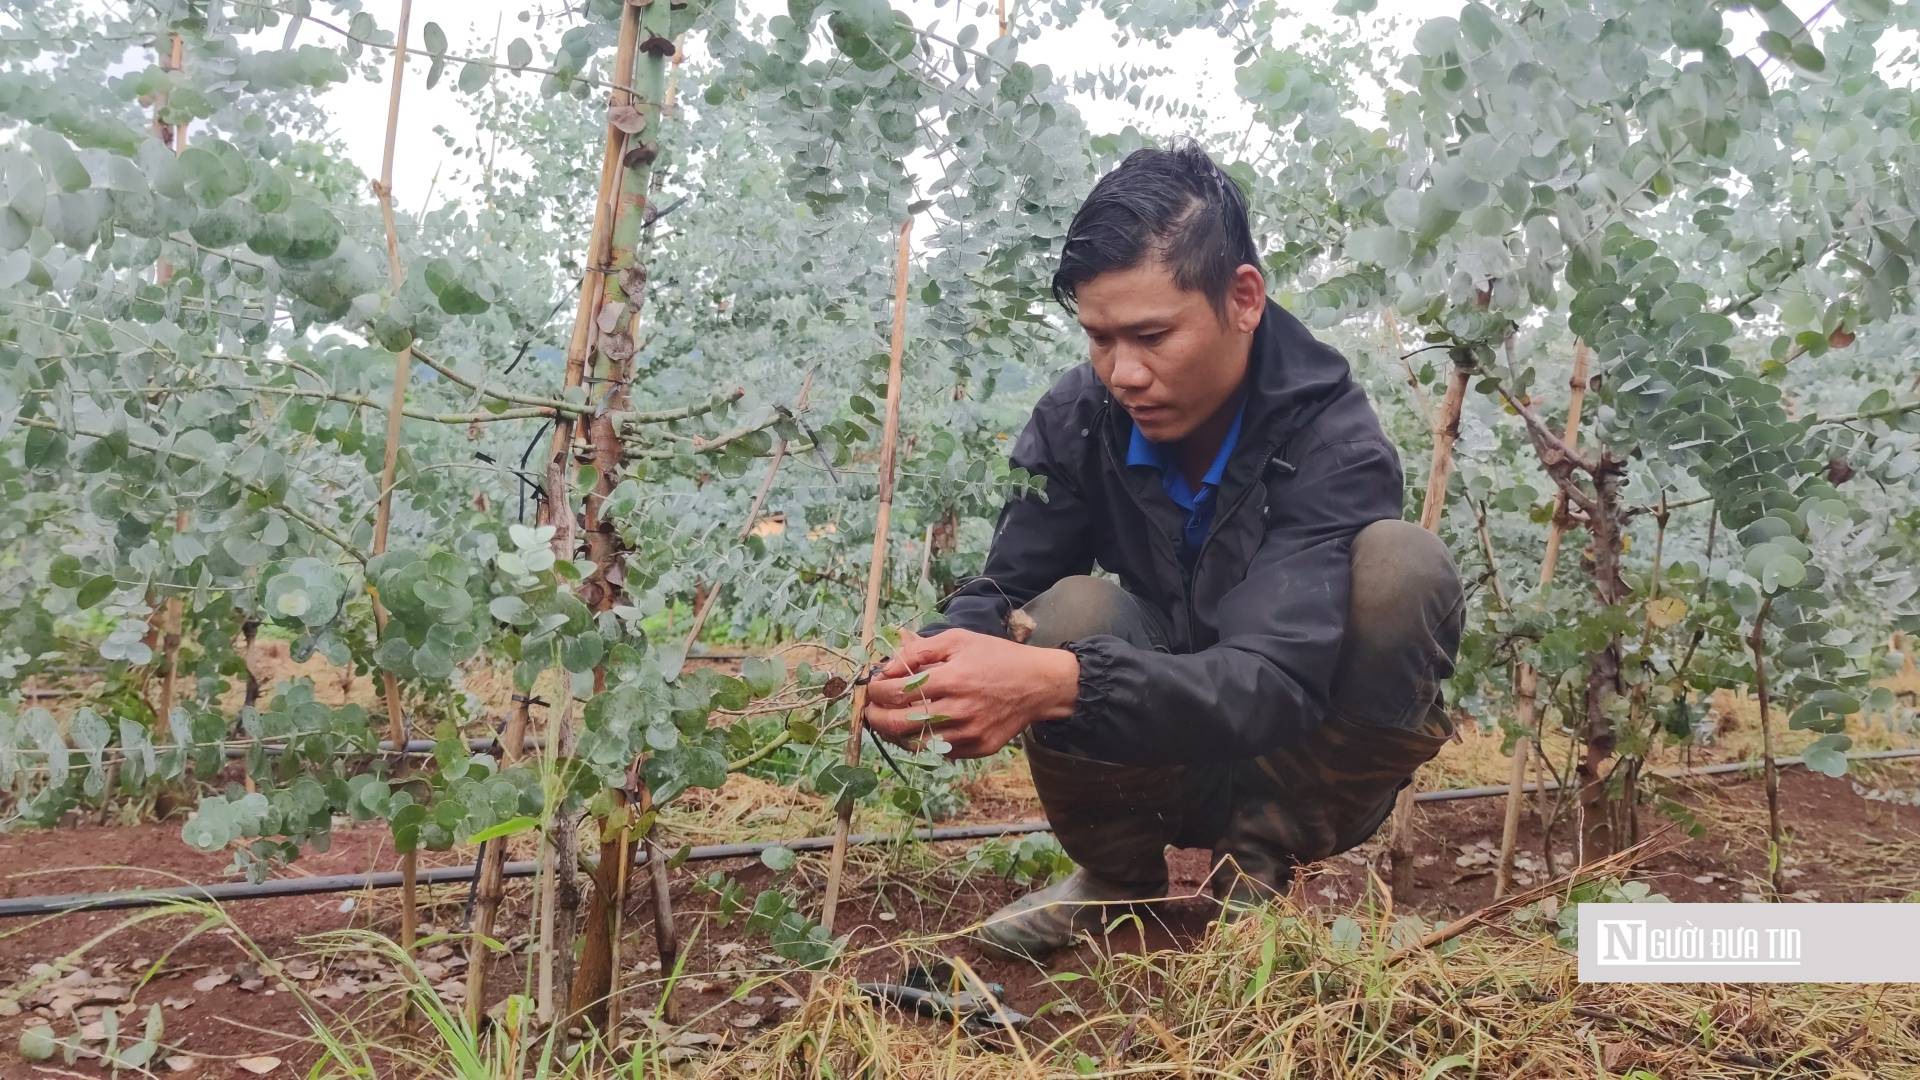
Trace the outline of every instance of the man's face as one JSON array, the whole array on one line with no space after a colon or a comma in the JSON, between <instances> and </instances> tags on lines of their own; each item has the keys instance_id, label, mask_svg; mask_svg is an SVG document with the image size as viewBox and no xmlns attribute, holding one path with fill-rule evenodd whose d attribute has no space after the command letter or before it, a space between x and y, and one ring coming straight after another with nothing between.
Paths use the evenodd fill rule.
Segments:
<instances>
[{"instance_id":1,"label":"man's face","mask_svg":"<svg viewBox=\"0 0 1920 1080\"><path fill-rule=\"evenodd\" d=\"M1243 264L1229 293L1224 322L1200 291L1179 289L1166 266L1151 257L1134 268L1103 273L1081 284L1076 291L1079 320L1088 335L1091 365L1116 402L1125 408L1144 437L1167 444L1184 439L1224 405L1241 383L1247 367L1250 337L1265 309L1264 282L1256 269Z\"/></svg>"}]
</instances>

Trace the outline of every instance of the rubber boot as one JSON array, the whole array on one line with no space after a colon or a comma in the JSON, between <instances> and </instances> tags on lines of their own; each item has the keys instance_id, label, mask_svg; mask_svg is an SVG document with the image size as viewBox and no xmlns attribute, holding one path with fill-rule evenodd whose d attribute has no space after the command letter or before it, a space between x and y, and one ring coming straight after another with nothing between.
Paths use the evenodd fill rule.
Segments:
<instances>
[{"instance_id":1,"label":"rubber boot","mask_svg":"<svg viewBox=\"0 0 1920 1080\"><path fill-rule=\"evenodd\" d=\"M1106 882L1079 868L1070 875L1052 886L1030 893L993 913L975 936L983 947L1008 957L1034 960L1071 945L1082 932L1098 934L1114 920L1125 914L1133 903L1159 898L1165 892L1166 882L1129 884Z\"/></svg>"},{"instance_id":2,"label":"rubber boot","mask_svg":"<svg viewBox=\"0 0 1920 1080\"><path fill-rule=\"evenodd\" d=\"M1164 896L1167 884L1165 848L1179 837L1193 796L1191 778L1183 767L1135 766L1085 759L1047 749L1028 734L1022 739L1028 765L1054 834L1078 869L1066 879L996 910L977 936L989 950L1032 959L1071 944L1080 931L1100 929L1125 912L1121 905Z\"/></svg>"}]
</instances>

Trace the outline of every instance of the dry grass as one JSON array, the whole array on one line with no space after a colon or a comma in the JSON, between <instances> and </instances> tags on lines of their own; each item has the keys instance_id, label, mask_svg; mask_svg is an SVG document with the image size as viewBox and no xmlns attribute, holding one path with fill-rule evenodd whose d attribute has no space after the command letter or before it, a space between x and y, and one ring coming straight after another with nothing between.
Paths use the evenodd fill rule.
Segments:
<instances>
[{"instance_id":1,"label":"dry grass","mask_svg":"<svg viewBox=\"0 0 1920 1080\"><path fill-rule=\"evenodd\" d=\"M1890 1077L1920 1075L1920 987L1896 985L1874 989L1811 985L1734 986L1579 984L1574 957L1546 938L1495 928L1474 930L1439 951L1419 952L1395 966L1385 956L1418 926L1405 922L1383 927L1377 911L1356 907L1336 939L1327 915L1283 903L1233 925L1217 928L1186 952L1113 955L1092 974L1097 1002L1057 1036L1023 1032L972 1039L935 1022L909 1020L863 1003L845 981L825 980L803 1010L741 1049L706 1063L697 1075L719 1077L889 1076L919 1078L1081 1076L1424 1078L1451 1075L1501 1077L1617 1077L1639 1068L1665 1079L1777 1076ZM948 936L902 941L891 947L910 953L937 954Z\"/></svg>"},{"instance_id":2,"label":"dry grass","mask_svg":"<svg viewBox=\"0 0 1920 1080\"><path fill-rule=\"evenodd\" d=\"M1716 733L1711 745L1690 747L1661 745L1654 752L1648 765L1661 769L1760 759L1761 745L1757 699L1745 690L1721 690L1714 693L1709 714L1716 719ZM1437 758L1422 768L1420 785L1426 790L1506 784L1509 777L1509 754L1502 750L1500 732L1483 732L1470 722L1461 726L1459 740L1446 745ZM1905 696L1893 713L1867 713L1850 719L1847 731L1855 751L1920 748L1920 724ZM1776 702L1773 726L1775 753L1782 757L1797 755L1819 736L1819 732L1787 728L1786 717L1791 709ZM1545 755L1563 770L1572 755L1573 735L1550 726L1545 733ZM1877 682L1898 694L1920 696L1920 672L1913 671Z\"/></svg>"}]
</instances>

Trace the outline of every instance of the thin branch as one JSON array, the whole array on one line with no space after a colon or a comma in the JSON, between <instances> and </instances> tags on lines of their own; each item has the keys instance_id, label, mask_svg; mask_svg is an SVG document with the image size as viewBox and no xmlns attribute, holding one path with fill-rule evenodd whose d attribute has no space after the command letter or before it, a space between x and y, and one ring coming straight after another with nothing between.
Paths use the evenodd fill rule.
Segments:
<instances>
[{"instance_id":1,"label":"thin branch","mask_svg":"<svg viewBox=\"0 0 1920 1080\"><path fill-rule=\"evenodd\" d=\"M1882 408L1832 416L1815 416L1809 419L1810 426L1838 425L1865 421L1893 419L1920 410L1920 398L1887 406Z\"/></svg>"},{"instance_id":2,"label":"thin branch","mask_svg":"<svg viewBox=\"0 0 1920 1080\"><path fill-rule=\"evenodd\" d=\"M1585 459L1542 424L1540 420L1503 385L1497 385L1498 392L1523 420L1530 437L1550 475L1571 501L1590 513L1596 509L1595 499L1579 487L1567 473L1572 469L1578 469L1591 475L1598 474L1598 464Z\"/></svg>"},{"instance_id":3,"label":"thin branch","mask_svg":"<svg viewBox=\"0 0 1920 1080\"><path fill-rule=\"evenodd\" d=\"M580 416L590 414L593 409L583 404L524 394L509 390L500 390L472 380L454 371L447 365L415 347L412 351L415 358L450 381L486 396L516 404L541 407L556 412Z\"/></svg>"}]
</instances>

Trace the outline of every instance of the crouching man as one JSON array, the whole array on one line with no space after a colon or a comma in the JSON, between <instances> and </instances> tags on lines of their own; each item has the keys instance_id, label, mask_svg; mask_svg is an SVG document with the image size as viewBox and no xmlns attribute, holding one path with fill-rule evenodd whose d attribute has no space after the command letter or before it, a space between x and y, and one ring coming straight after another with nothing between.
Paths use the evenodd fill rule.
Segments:
<instances>
[{"instance_id":1,"label":"crouching man","mask_svg":"<svg viewBox=\"0 0 1920 1080\"><path fill-rule=\"evenodd\" d=\"M940 621L910 635L870 687L865 719L877 736L912 747L927 736L930 715L956 758L987 756L1019 737L1048 818L1077 872L994 913L981 934L991 947L1036 957L1115 917L1095 905L1163 896L1166 846L1208 847L1241 871L1214 877L1213 892L1232 908L1287 888L1295 866L1347 850L1375 833L1417 767L1436 754L1453 730L1439 699L1457 650L1464 598L1454 563L1436 537L1402 520L1403 476L1398 457L1344 359L1268 298L1242 192L1197 146L1138 151L1100 180L1072 222L1052 288L1085 330L1091 355L1042 397L1011 453L1012 464L1044 477L1044 495L1012 499L1002 511L984 570L950 597Z\"/></svg>"}]
</instances>

